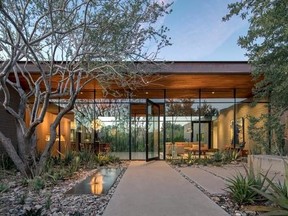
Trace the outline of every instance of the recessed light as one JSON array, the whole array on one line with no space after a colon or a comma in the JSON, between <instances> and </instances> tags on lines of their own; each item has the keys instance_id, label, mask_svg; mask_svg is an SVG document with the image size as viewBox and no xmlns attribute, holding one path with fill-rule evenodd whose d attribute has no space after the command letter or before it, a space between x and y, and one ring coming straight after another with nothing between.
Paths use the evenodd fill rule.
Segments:
<instances>
[{"instance_id":1,"label":"recessed light","mask_svg":"<svg viewBox=\"0 0 288 216\"><path fill-rule=\"evenodd\" d=\"M145 92L146 95L148 95L148 92Z\"/></svg>"},{"instance_id":2,"label":"recessed light","mask_svg":"<svg viewBox=\"0 0 288 216\"><path fill-rule=\"evenodd\" d=\"M213 94L215 94L214 90L212 93Z\"/></svg>"}]
</instances>

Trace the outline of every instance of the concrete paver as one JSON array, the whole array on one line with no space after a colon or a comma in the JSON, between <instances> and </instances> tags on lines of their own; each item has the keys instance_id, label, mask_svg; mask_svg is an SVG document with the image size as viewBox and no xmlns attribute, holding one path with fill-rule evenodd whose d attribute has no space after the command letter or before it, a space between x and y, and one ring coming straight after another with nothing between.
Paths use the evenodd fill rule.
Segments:
<instances>
[{"instance_id":1,"label":"concrete paver","mask_svg":"<svg viewBox=\"0 0 288 216\"><path fill-rule=\"evenodd\" d=\"M246 173L243 165L239 164L241 165L226 165L221 167L209 166L202 167L202 169L208 171L208 172L216 174L216 175L226 179L231 178L234 176L238 175L240 172L242 175L246 175ZM284 181L284 176L283 174L271 171L270 171L267 176L269 179L273 179L274 177L274 182L279 182L279 181L283 183ZM262 171L262 174L266 174L266 171ZM257 174L257 170L253 170L256 172Z\"/></svg>"},{"instance_id":2,"label":"concrete paver","mask_svg":"<svg viewBox=\"0 0 288 216\"><path fill-rule=\"evenodd\" d=\"M186 168L181 168L181 172L184 174L203 188L211 194L222 194L227 193L223 190L226 188L226 184L224 180L200 168L196 167L184 167Z\"/></svg>"},{"instance_id":3,"label":"concrete paver","mask_svg":"<svg viewBox=\"0 0 288 216\"><path fill-rule=\"evenodd\" d=\"M163 161L156 161L147 163L136 161L135 162L131 162L129 166L116 189L116 190L104 212L104 216L185 216L205 216L207 215L220 216L230 215L217 205L196 187L190 183Z\"/></svg>"},{"instance_id":4,"label":"concrete paver","mask_svg":"<svg viewBox=\"0 0 288 216\"><path fill-rule=\"evenodd\" d=\"M231 178L234 176L238 175L240 173L244 175L245 173L244 167L241 165L233 166L228 165L219 167L213 166L206 166L202 167L202 169L208 171L208 172L216 174L216 175L226 179Z\"/></svg>"}]
</instances>

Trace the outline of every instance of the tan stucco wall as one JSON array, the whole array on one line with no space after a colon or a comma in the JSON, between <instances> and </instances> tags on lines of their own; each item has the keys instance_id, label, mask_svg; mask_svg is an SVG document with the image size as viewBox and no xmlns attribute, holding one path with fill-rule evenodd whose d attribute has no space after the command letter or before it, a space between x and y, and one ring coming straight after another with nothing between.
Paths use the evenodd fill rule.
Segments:
<instances>
[{"instance_id":1,"label":"tan stucco wall","mask_svg":"<svg viewBox=\"0 0 288 216\"><path fill-rule=\"evenodd\" d=\"M51 123L55 120L56 116L56 115L47 112L44 118L43 124L42 122L37 129L37 147L39 152L43 151L45 147L47 142L45 139L46 139L46 135L49 135L49 130ZM70 139L70 120L66 118L62 118L60 125L61 126L60 130L62 135L61 139L65 138L65 142L61 140L61 153L65 153L66 150L70 149L70 144L71 146ZM52 155L57 155L58 153L59 145L59 141L55 141L52 151Z\"/></svg>"},{"instance_id":2,"label":"tan stucco wall","mask_svg":"<svg viewBox=\"0 0 288 216\"><path fill-rule=\"evenodd\" d=\"M218 131L218 119L214 121L212 121L212 144L211 148L216 149L218 149L218 135L217 137Z\"/></svg>"},{"instance_id":3,"label":"tan stucco wall","mask_svg":"<svg viewBox=\"0 0 288 216\"><path fill-rule=\"evenodd\" d=\"M43 122L38 126L36 131L37 141L37 151L42 152L45 148L47 142L46 139L46 135L49 135L50 133L49 131L51 123L55 120L56 116L54 114L47 112L45 115ZM70 119L63 117L60 124L61 125L60 132L61 130L62 139L64 136L65 141L61 141L61 153L65 153L65 151L70 149L71 145L70 138ZM52 149L51 154L55 156L58 155L58 149L59 141L55 141L54 145ZM29 122L29 114L30 113L26 112L27 117L25 122Z\"/></svg>"},{"instance_id":4,"label":"tan stucco wall","mask_svg":"<svg viewBox=\"0 0 288 216\"><path fill-rule=\"evenodd\" d=\"M221 110L220 113L218 120L217 129L217 135L214 134L213 140L217 138L217 148L222 149L223 149L231 144L231 129L230 125L234 117L233 111L234 113L234 108L232 105L231 107ZM249 150L252 145L253 145L253 141L249 138L248 130L249 124L249 120L247 119L248 115L258 117L262 114L267 113L268 111L266 104L262 103L257 104L257 105L252 107L249 103L244 103L240 104L237 104L236 109L236 119L243 118L244 118L244 133L246 145L245 143L245 149ZM215 130L213 127L213 131Z\"/></svg>"}]
</instances>

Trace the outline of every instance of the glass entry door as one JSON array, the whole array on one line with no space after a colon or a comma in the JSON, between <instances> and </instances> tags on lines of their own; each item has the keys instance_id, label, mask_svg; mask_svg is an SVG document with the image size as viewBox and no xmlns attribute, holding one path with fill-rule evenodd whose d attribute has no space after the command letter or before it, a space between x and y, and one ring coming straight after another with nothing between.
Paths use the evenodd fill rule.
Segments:
<instances>
[{"instance_id":1,"label":"glass entry door","mask_svg":"<svg viewBox=\"0 0 288 216\"><path fill-rule=\"evenodd\" d=\"M159 105L152 102L151 100L147 99L146 106L146 161L159 159L160 153L160 107Z\"/></svg>"}]
</instances>

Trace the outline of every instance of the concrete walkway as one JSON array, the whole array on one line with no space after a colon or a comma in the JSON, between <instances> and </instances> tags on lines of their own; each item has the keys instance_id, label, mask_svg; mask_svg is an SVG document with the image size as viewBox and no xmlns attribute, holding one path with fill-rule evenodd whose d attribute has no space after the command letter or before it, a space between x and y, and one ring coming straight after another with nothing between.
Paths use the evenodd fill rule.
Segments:
<instances>
[{"instance_id":1,"label":"concrete walkway","mask_svg":"<svg viewBox=\"0 0 288 216\"><path fill-rule=\"evenodd\" d=\"M185 179L164 161L147 162L136 162L131 162L128 168L117 187L115 192L104 212L103 216L206 216L210 215L217 216L224 216L229 215L197 188Z\"/></svg>"},{"instance_id":2,"label":"concrete walkway","mask_svg":"<svg viewBox=\"0 0 288 216\"><path fill-rule=\"evenodd\" d=\"M234 166L236 165L230 166L225 165L227 166L220 167L210 166L212 167L207 166L195 167L188 167L180 168L181 172L185 175L203 188L208 192L213 195L223 194L227 192L225 190L227 186L226 183L227 183L225 179L231 178L236 175L240 173L244 174L245 173L244 169L242 165Z\"/></svg>"}]
</instances>

